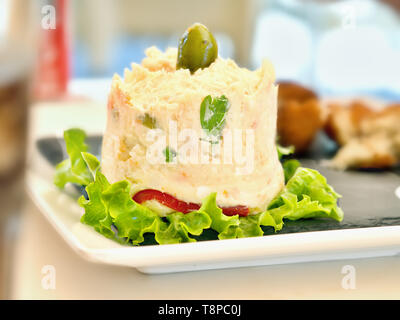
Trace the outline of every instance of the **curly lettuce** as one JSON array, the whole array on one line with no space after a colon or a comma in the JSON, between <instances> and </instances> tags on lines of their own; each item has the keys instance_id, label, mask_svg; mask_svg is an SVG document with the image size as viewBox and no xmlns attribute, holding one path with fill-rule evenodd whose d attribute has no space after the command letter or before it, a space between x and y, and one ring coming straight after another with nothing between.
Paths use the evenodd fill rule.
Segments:
<instances>
[{"instance_id":1,"label":"curly lettuce","mask_svg":"<svg viewBox=\"0 0 400 320\"><path fill-rule=\"evenodd\" d=\"M180 212L174 212L162 217L147 207L135 202L132 198L130 182L124 180L111 184L101 172L100 162L95 156L87 152L88 147L85 142L86 136L85 132L79 129L69 129L64 134L66 148L69 158L57 165L54 181L55 185L63 189L67 182L85 186L86 195L79 198L78 203L85 210L81 218L81 222L92 227L98 232L106 237L122 243L137 245L145 243L146 235L152 235L156 243L166 244L196 241L196 237L202 235L205 230L213 230L219 239L230 239L260 236L264 235L263 227L273 227L276 233L283 228L285 219L292 220L315 218L328 218L338 221L343 220L343 212L337 204L340 197L318 171L301 167L299 161L291 159L283 162L286 184L284 188L271 202L266 211L245 217L224 215L216 202L216 193L212 193L204 199L199 210L184 214ZM281 154L288 154L291 150L281 150Z\"/></svg>"},{"instance_id":2,"label":"curly lettuce","mask_svg":"<svg viewBox=\"0 0 400 320\"><path fill-rule=\"evenodd\" d=\"M56 172L54 180L55 185L62 189L67 183L73 183L81 185L86 185L93 181L93 174L89 170L87 163L84 159L82 153L87 151L88 147L85 142L86 136L85 132L80 129L69 129L64 132L64 140L66 144L66 150L69 158L63 161L56 166Z\"/></svg>"}]
</instances>

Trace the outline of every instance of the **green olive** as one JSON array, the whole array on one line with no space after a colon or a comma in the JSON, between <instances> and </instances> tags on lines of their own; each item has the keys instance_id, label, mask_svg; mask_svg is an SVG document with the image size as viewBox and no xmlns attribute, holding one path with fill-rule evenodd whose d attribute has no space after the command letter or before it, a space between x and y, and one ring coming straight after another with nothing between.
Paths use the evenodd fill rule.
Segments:
<instances>
[{"instance_id":1,"label":"green olive","mask_svg":"<svg viewBox=\"0 0 400 320\"><path fill-rule=\"evenodd\" d=\"M199 23L195 23L185 31L179 42L177 62L176 69L182 69L180 68L189 69L192 73L201 68L205 68L215 61L218 56L218 47L215 39L211 32L203 25Z\"/></svg>"}]
</instances>

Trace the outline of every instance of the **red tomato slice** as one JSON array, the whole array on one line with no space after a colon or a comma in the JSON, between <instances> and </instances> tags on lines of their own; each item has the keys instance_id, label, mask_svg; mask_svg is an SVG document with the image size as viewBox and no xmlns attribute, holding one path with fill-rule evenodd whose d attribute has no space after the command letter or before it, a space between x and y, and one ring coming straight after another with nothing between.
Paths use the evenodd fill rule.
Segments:
<instances>
[{"instance_id":1,"label":"red tomato slice","mask_svg":"<svg viewBox=\"0 0 400 320\"><path fill-rule=\"evenodd\" d=\"M160 203L174 210L184 213L189 213L187 212L198 210L200 207L200 205L192 203L188 203L183 201L181 201L170 195L153 189L145 189L147 190L142 190L137 193L133 196L133 200L140 204L146 201L152 200L156 200Z\"/></svg>"},{"instance_id":2,"label":"red tomato slice","mask_svg":"<svg viewBox=\"0 0 400 320\"><path fill-rule=\"evenodd\" d=\"M247 216L249 213L249 208L245 206L241 205L237 205L239 206L227 207L223 207L222 210L225 215L230 216L236 215L243 216Z\"/></svg>"},{"instance_id":3,"label":"red tomato slice","mask_svg":"<svg viewBox=\"0 0 400 320\"><path fill-rule=\"evenodd\" d=\"M146 201L152 200L156 200L160 203L176 211L184 213L188 213L199 209L201 205L194 203L189 203L179 200L172 196L166 193L157 190L151 189L147 189L137 192L133 197L134 201L140 204ZM240 206L228 207L223 207L222 210L225 215L230 216L236 215L243 216L247 216L249 212L248 207L239 205Z\"/></svg>"}]
</instances>

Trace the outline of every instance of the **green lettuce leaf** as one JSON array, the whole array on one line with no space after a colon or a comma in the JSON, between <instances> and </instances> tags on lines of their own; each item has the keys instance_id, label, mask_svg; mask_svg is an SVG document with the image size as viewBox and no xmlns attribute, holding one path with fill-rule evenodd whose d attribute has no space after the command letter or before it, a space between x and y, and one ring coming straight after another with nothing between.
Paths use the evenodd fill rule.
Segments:
<instances>
[{"instance_id":1,"label":"green lettuce leaf","mask_svg":"<svg viewBox=\"0 0 400 320\"><path fill-rule=\"evenodd\" d=\"M118 237L126 239L126 242L130 241L135 245L144 241L144 233L155 233L159 230L160 226L163 222L157 214L151 210L133 201L130 194L130 183L127 181L121 181L110 185L102 194L102 199L104 202L109 215L118 231Z\"/></svg>"},{"instance_id":2,"label":"green lettuce leaf","mask_svg":"<svg viewBox=\"0 0 400 320\"><path fill-rule=\"evenodd\" d=\"M295 172L279 195L271 202L267 211L278 222L277 226L281 225L281 219L286 218L286 219L295 220L302 218L331 218L337 221L342 221L343 217L343 212L337 205L338 200L341 196L333 190L333 189L327 182L325 177L321 175L318 171L311 169L299 167Z\"/></svg>"},{"instance_id":3,"label":"green lettuce leaf","mask_svg":"<svg viewBox=\"0 0 400 320\"><path fill-rule=\"evenodd\" d=\"M95 177L97 172L100 168L100 162L97 158L97 157L89 153L85 152L81 152L81 155L83 159L87 166L87 168L90 172L93 178Z\"/></svg>"},{"instance_id":4,"label":"green lettuce leaf","mask_svg":"<svg viewBox=\"0 0 400 320\"><path fill-rule=\"evenodd\" d=\"M55 185L60 188L64 188L66 183L73 183L81 185L87 185L94 180L94 176L87 166L81 152L87 152L88 146L85 144L86 134L82 129L69 129L64 132L64 139L66 144L66 148L69 158L57 165L54 180Z\"/></svg>"},{"instance_id":5,"label":"green lettuce leaf","mask_svg":"<svg viewBox=\"0 0 400 320\"><path fill-rule=\"evenodd\" d=\"M83 195L78 200L79 205L83 207L85 211L81 218L81 222L91 226L98 232L109 238L115 238L115 233L111 226L112 226L112 220L109 215L107 208L102 198L102 194L104 190L108 188L110 185L104 175L97 171L94 181L88 184L85 190L88 196L87 200Z\"/></svg>"},{"instance_id":6,"label":"green lettuce leaf","mask_svg":"<svg viewBox=\"0 0 400 320\"><path fill-rule=\"evenodd\" d=\"M218 238L221 239L228 239L235 238L239 236L238 230L240 222L238 215L232 216L227 216L222 213L222 209L217 206L216 201L216 193L212 193L204 199L201 207L198 211L206 212L210 216L211 220L211 228L219 233Z\"/></svg>"},{"instance_id":7,"label":"green lettuce leaf","mask_svg":"<svg viewBox=\"0 0 400 320\"><path fill-rule=\"evenodd\" d=\"M238 215L232 216L227 216L223 214L222 209L217 206L216 201L216 193L212 193L202 201L202 205L199 211L203 211L209 215L211 219L211 228L218 232L218 238L222 240L223 239L232 239L245 237L249 237L260 236L264 234L260 226L259 215L253 215L245 217L239 217Z\"/></svg>"},{"instance_id":8,"label":"green lettuce leaf","mask_svg":"<svg viewBox=\"0 0 400 320\"><path fill-rule=\"evenodd\" d=\"M161 226L163 227L155 234L156 241L161 244L173 243L188 242L195 242L196 240L190 237L189 234L198 236L202 234L203 230L209 228L211 224L211 219L207 213L200 211L195 211L185 214L180 212L176 212L168 214L166 218L170 225L165 224Z\"/></svg>"},{"instance_id":9,"label":"green lettuce leaf","mask_svg":"<svg viewBox=\"0 0 400 320\"><path fill-rule=\"evenodd\" d=\"M301 165L299 161L295 159L291 159L283 161L282 166L284 171L285 183L286 183L292 178L296 171Z\"/></svg>"},{"instance_id":10,"label":"green lettuce leaf","mask_svg":"<svg viewBox=\"0 0 400 320\"><path fill-rule=\"evenodd\" d=\"M254 215L250 215L246 217L240 217L240 221L238 234L238 238L243 237L251 237L262 236L264 233L260 225L260 222L261 214L258 214Z\"/></svg>"}]
</instances>

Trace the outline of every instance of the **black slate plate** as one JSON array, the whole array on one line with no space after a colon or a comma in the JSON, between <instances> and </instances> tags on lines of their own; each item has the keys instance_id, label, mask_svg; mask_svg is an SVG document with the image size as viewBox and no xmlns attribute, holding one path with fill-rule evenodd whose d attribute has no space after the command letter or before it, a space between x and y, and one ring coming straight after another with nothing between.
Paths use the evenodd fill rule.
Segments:
<instances>
[{"instance_id":1,"label":"black slate plate","mask_svg":"<svg viewBox=\"0 0 400 320\"><path fill-rule=\"evenodd\" d=\"M285 221L285 227L278 233L288 233L356 228L400 225L400 199L395 195L395 190L400 187L400 169L396 168L392 170L372 170L336 171L320 165L320 160L331 157L336 150L335 146L321 134L316 140L309 154L299 159L304 167L314 168L321 172L338 193L342 195L339 203L344 212L344 219L341 223L328 219L307 219L295 221ZM38 140L36 145L41 155L54 166L65 158L64 141L60 139L51 137ZM90 152L100 157L102 136L88 136L87 141ZM215 235L205 232L198 238L203 240L210 239L215 239ZM265 228L265 234L274 234L273 228Z\"/></svg>"}]
</instances>

